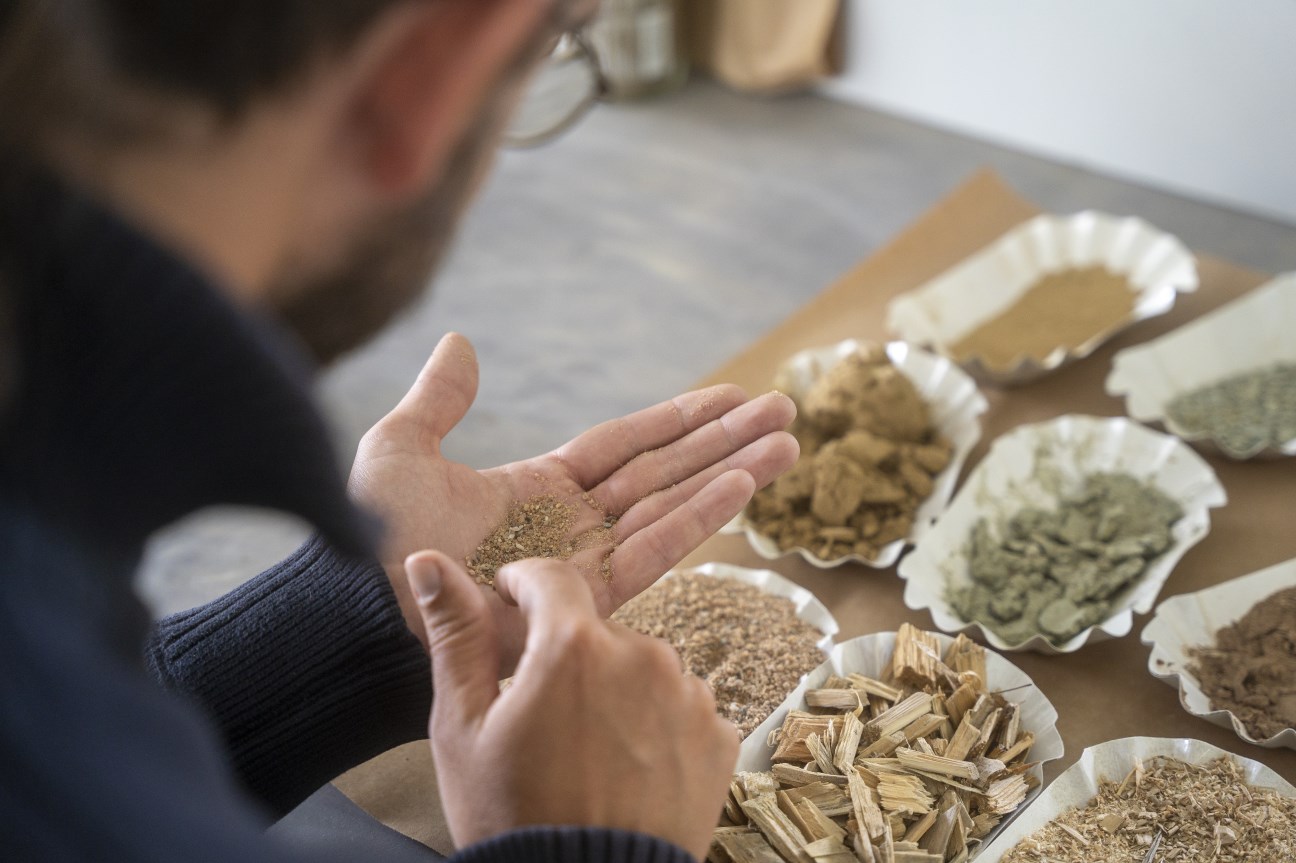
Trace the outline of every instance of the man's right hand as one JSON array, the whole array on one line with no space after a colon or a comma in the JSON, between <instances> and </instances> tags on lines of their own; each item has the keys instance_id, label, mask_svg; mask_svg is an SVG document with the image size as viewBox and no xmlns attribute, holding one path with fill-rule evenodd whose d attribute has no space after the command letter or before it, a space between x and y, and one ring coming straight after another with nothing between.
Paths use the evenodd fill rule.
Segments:
<instances>
[{"instance_id":1,"label":"man's right hand","mask_svg":"<svg viewBox=\"0 0 1296 863\"><path fill-rule=\"evenodd\" d=\"M668 840L703 860L719 817L739 746L735 728L717 715L713 695L699 678L683 675L679 657L669 645L599 618L588 584L573 565L551 560L527 560L500 569L495 584L502 598L519 608L527 624L526 644L509 688L499 692L500 650L493 617L483 593L452 559L432 550L410 556L405 567L424 620L431 650L435 692L430 731L442 799L452 836L460 848L515 828L543 825L576 825L631 830Z\"/></svg>"}]
</instances>

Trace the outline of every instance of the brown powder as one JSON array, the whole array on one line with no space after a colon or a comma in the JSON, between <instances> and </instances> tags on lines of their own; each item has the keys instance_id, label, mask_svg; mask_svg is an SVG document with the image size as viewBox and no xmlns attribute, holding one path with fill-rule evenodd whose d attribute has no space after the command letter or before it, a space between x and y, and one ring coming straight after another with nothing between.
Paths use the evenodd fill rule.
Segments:
<instances>
[{"instance_id":1,"label":"brown powder","mask_svg":"<svg viewBox=\"0 0 1296 863\"><path fill-rule=\"evenodd\" d=\"M1060 271L1046 276L1036 282L1007 310L981 325L952 346L949 353L961 362L978 356L991 369L1008 369L1025 356L1041 361L1058 346L1073 349L1121 324L1132 312L1136 295L1127 278L1098 266Z\"/></svg>"},{"instance_id":2,"label":"brown powder","mask_svg":"<svg viewBox=\"0 0 1296 863\"><path fill-rule=\"evenodd\" d=\"M890 362L883 348L876 345L845 357L826 371L806 393L801 405L808 421L825 434L838 436L852 430L866 430L880 437L897 441L923 442L930 428L929 410L921 395L906 376Z\"/></svg>"},{"instance_id":3,"label":"brown powder","mask_svg":"<svg viewBox=\"0 0 1296 863\"><path fill-rule=\"evenodd\" d=\"M693 574L680 574L664 579L622 607L612 618L639 632L666 640L678 651L687 670L706 681L714 692L719 712L736 725L744 738L773 712L800 682L800 677L820 665L826 657L816 644L823 634L796 616L794 603L737 580Z\"/></svg>"},{"instance_id":4,"label":"brown powder","mask_svg":"<svg viewBox=\"0 0 1296 863\"><path fill-rule=\"evenodd\" d=\"M873 559L886 544L909 536L916 510L933 490L935 476L948 465L953 448L933 430L928 408L912 382L890 363L881 347L847 357L823 375L800 399L798 417L792 429L801 446L801 457L791 470L755 495L745 514L758 532L773 539L783 551L802 547L824 560L856 554Z\"/></svg>"},{"instance_id":5,"label":"brown powder","mask_svg":"<svg viewBox=\"0 0 1296 863\"><path fill-rule=\"evenodd\" d=\"M1296 588L1289 588L1261 600L1239 620L1215 633L1214 647L1192 649L1190 672L1199 682L1213 709L1229 710L1239 719L1254 739L1263 740L1289 728L1296 728Z\"/></svg>"},{"instance_id":6,"label":"brown powder","mask_svg":"<svg viewBox=\"0 0 1296 863\"><path fill-rule=\"evenodd\" d=\"M513 502L505 518L465 561L467 569L479 584L493 585L498 568L516 561L531 558L568 559L578 552L604 545L614 545L613 529L616 519L604 514L587 494L586 503L604 518L601 525L574 535L572 531L578 516L578 506L553 496L536 496L524 502ZM601 570L605 580L611 581L610 558L604 557Z\"/></svg>"},{"instance_id":7,"label":"brown powder","mask_svg":"<svg viewBox=\"0 0 1296 863\"><path fill-rule=\"evenodd\" d=\"M1296 859L1296 800L1269 789L1249 786L1235 762L1226 757L1198 767L1175 759L1157 757L1148 769L1136 759L1131 773L1120 783L1102 778L1097 796L1085 806L1069 810L1021 841L1002 858L1003 863L1096 863L1100 861L1141 861L1159 830L1165 833L1156 860L1160 861L1213 861L1217 863L1247 863Z\"/></svg>"}]
</instances>

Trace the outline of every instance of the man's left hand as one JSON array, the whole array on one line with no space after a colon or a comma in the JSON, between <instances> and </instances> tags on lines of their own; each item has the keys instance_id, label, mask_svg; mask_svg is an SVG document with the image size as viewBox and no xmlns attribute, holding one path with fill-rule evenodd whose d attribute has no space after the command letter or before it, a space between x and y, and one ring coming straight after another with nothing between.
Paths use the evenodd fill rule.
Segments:
<instances>
[{"instance_id":1,"label":"man's left hand","mask_svg":"<svg viewBox=\"0 0 1296 863\"><path fill-rule=\"evenodd\" d=\"M424 625L405 578L404 561L411 553L432 548L464 562L503 519L512 505L539 496L555 497L578 511L573 536L599 526L607 515L615 518L612 541L577 552L570 560L584 571L599 613L606 616L648 586L740 512L754 492L794 464L799 452L795 439L784 431L796 412L789 398L774 392L749 400L737 386L723 385L692 392L593 428L546 455L481 471L445 459L440 443L466 413L476 395L479 368L471 344L457 333L444 336L406 397L361 440L350 481L352 497L384 519L386 532L380 556L412 631L424 638ZM487 599L498 619L504 672L509 673L525 642L524 623L514 610L487 588Z\"/></svg>"}]
</instances>

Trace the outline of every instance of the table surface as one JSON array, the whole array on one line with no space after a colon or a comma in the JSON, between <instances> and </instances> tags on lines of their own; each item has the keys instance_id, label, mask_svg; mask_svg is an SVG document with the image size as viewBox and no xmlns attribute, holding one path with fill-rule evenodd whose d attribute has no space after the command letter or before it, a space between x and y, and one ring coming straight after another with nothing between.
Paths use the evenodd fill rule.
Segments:
<instances>
[{"instance_id":1,"label":"table surface","mask_svg":"<svg viewBox=\"0 0 1296 863\"><path fill-rule=\"evenodd\" d=\"M431 296L375 342L324 373L318 391L337 431L340 452L348 458L361 434L401 396L440 334L453 328L474 339L483 365L478 403L445 447L452 457L481 468L548 450L591 424L679 393L784 321L980 167L990 165L1039 208L1062 213L1088 208L1141 216L1197 249L1263 271L1296 270L1296 228L1099 175L810 95L765 100L738 96L708 83L694 83L674 95L647 104L603 106L559 142L541 150L503 154ZM140 588L159 613L183 609L226 591L293 548L306 531L302 525L261 512L221 511L193 516L156 538L141 574ZM792 574L820 595L847 625L842 636L895 625L903 617L897 590L860 590L860 577L894 583L885 573L845 579L817 571ZM1124 663L1111 664L1114 647L1096 645L1075 658L1073 673L1097 682L1115 674L1137 676L1162 712L1178 711L1171 690ZM382 832L357 810L355 822L338 829L338 802L327 796L292 816L300 828ZM741 563L765 565L738 538L717 538L705 554ZM1244 535L1236 541L1236 566L1260 565ZM1076 716L1068 742L1072 756L1084 721ZM1048 670L1038 658L1022 662L1037 679ZM1138 713L1147 705L1121 702L1105 709ZM330 815L312 821L311 806Z\"/></svg>"},{"instance_id":2,"label":"table surface","mask_svg":"<svg viewBox=\"0 0 1296 863\"><path fill-rule=\"evenodd\" d=\"M779 361L798 349L851 337L882 340L886 304L893 296L915 288L978 249L991 237L1034 215L1035 209L989 174L976 177L884 249L848 272L820 296L703 381L731 380L752 387L770 379ZM1149 650L1137 638L1150 615L1136 615L1133 632L1125 637L1088 645L1061 657L1015 651L1006 657L1029 675L1057 709L1066 755L1044 766L1046 782L1076 759L1084 747L1112 739L1132 736L1195 737L1266 764L1296 784L1296 751L1250 746L1229 731L1187 714L1178 703L1177 690L1152 678L1147 669ZM1201 288L1179 297L1170 313L1134 325L1084 359L1027 385L1008 389L982 388L990 405L982 420L982 436L964 471L973 469L995 439L1018 426L1070 413L1122 417L1124 401L1105 394L1103 385L1115 352L1168 332L1258 286L1267 276L1208 256L1198 259ZM1199 590L1296 556L1296 535L1289 529L1296 506L1296 458L1265 462L1237 462L1218 455L1206 455L1230 498L1224 507L1210 510L1211 532L1179 561L1158 598ZM855 565L829 570L815 568L794 554L766 562L753 552L743 536L718 536L705 543L686 562L716 560L777 571L814 592L841 624L840 641L871 632L893 630L903 621L934 630L930 613L906 608L895 566L878 571Z\"/></svg>"},{"instance_id":3,"label":"table surface","mask_svg":"<svg viewBox=\"0 0 1296 863\"><path fill-rule=\"evenodd\" d=\"M701 81L649 104L602 105L566 136L538 151L504 152L429 296L382 336L325 372L318 389L347 463L361 435L401 397L442 333L455 329L474 339L482 365L481 388L474 408L445 445L449 456L481 468L544 452L596 423L679 393L781 322L861 260L870 255L981 166L990 166L1040 209L1063 213L1089 208L1140 216L1181 238L1189 247L1266 272L1296 270L1296 228L1153 190L811 95L768 99L745 97ZM143 592L159 613L185 609L222 593L295 548L306 528L261 512L225 512L188 519L154 541L140 579Z\"/></svg>"}]
</instances>

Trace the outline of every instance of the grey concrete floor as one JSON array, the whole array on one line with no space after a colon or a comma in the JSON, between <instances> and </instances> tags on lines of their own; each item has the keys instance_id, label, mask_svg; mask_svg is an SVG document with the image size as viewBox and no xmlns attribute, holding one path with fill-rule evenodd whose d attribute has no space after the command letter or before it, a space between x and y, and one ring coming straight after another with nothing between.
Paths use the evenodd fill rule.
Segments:
<instances>
[{"instance_id":1,"label":"grey concrete floor","mask_svg":"<svg viewBox=\"0 0 1296 863\"><path fill-rule=\"evenodd\" d=\"M1296 270L1296 228L1198 202L809 95L766 100L741 96L698 82L664 99L642 105L602 105L582 124L546 149L502 154L495 174L464 225L458 243L429 296L377 340L321 375L318 389L346 462L363 432L398 400L442 333L456 329L474 340L482 363L481 390L475 407L445 445L450 457L480 468L547 451L588 426L676 394L768 329L917 217L979 166L992 166L1043 209L1063 213L1089 208L1140 216L1182 238L1191 247L1265 271ZM229 589L294 548L307 528L264 512L199 513L156 538L141 574L141 590L159 614L187 608Z\"/></svg>"}]
</instances>

